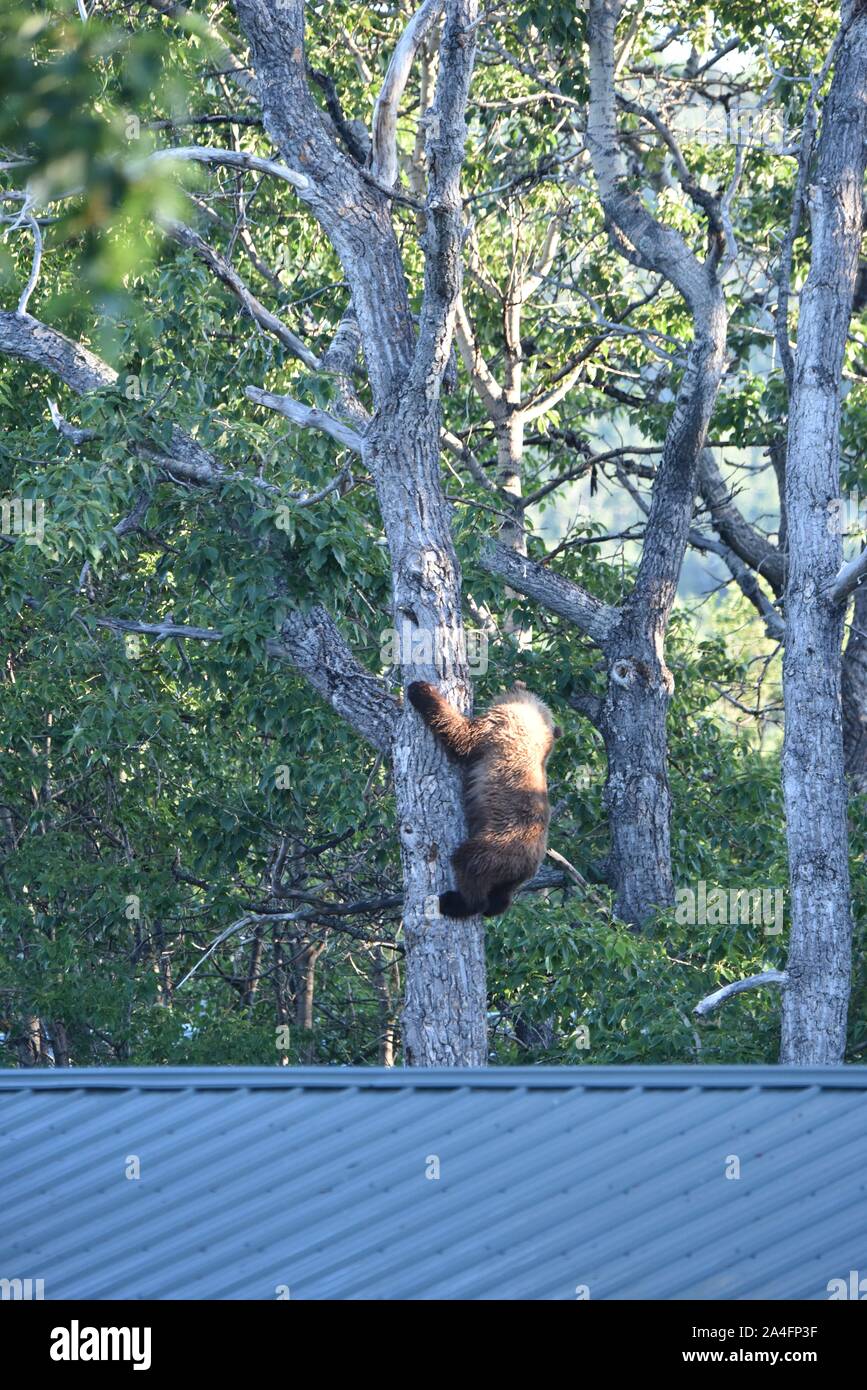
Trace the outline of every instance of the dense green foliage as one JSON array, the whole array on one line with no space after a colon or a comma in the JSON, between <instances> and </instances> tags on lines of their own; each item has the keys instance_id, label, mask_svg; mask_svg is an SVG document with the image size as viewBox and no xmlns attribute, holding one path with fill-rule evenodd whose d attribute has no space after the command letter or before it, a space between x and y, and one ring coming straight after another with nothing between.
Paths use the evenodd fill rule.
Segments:
<instances>
[{"instance_id":1,"label":"dense green foliage","mask_svg":"<svg viewBox=\"0 0 867 1390\"><path fill-rule=\"evenodd\" d=\"M250 383L326 407L333 388L252 323L204 265L159 233L157 215L180 215L232 260L255 293L318 353L327 346L348 299L339 263L289 186L258 176L142 165L154 146L205 142L273 154L251 98L220 74L219 45L198 16L164 18L155 6L102 4L83 26L66 3L7 10L2 19L0 147L31 162L2 173L7 190L36 185L45 208L45 259L29 311L99 353L119 372L116 388L82 399L30 366L0 357L0 496L44 501L45 537L9 536L0 549L4 620L0 801L0 1065L16 1065L31 1018L75 1063L377 1062L400 1005L399 874L387 769L297 676L265 655L288 603L325 602L362 661L398 685L381 652L389 617L389 578L375 496L362 469L325 436L295 428L244 399ZM457 455L443 454L471 626L487 610L499 624L476 693L480 705L519 677L550 702L566 732L551 764L552 844L591 884L524 896L488 933L492 1055L497 1062L770 1062L778 1045L775 995L751 992L697 1027L690 1009L720 983L785 962L785 938L753 925L683 925L669 912L642 936L613 919L603 873L607 842L602 741L568 702L579 691L601 690L597 655L575 631L524 601L510 600L477 563L479 541L498 526L487 496ZM544 2L505 6L484 28L471 100L465 184L478 266L466 285L466 303L491 370L502 369L502 289L518 256L533 262L555 217L562 231L551 275L524 315L524 393L548 389L575 352L598 338L574 387L527 433L525 494L580 463L582 443L648 466L665 429L689 324L677 294L627 267L609 246L581 138L586 84L585 37L573 5ZM779 656L736 586L714 590L722 572L692 560L667 644L677 690L670 717L676 884L782 890L787 874L779 772ZM730 364L710 432L743 464L752 515L768 509L766 446L779 434L786 405L768 301L795 176L792 156L756 147L734 206L741 256L731 282ZM729 3L716 8L645 5L625 75L658 66L675 93L691 58L736 35L741 47L722 66L748 105L778 71L803 79L819 66L836 25L833 5ZM612 464L552 491L529 515L531 555L559 546L557 569L616 602L636 562L641 521ZM309 6L309 65L331 76L347 117L369 126L376 89L408 10L338 2ZM137 448L164 444L173 423L196 435L234 475L219 491L184 488L165 479ZM673 181L658 142L636 127L632 157L662 214L702 248L703 220ZM488 470L495 453L484 409L461 367L445 406L446 425ZM862 325L854 324L844 428L847 486L858 486L865 399ZM0 241L0 307L13 310L29 271L33 240L25 224ZM221 642L157 640L96 625L96 618L155 621L220 629ZM725 185L734 165L732 144L683 137L693 172L709 186ZM850 1061L867 1049L867 983L863 926L856 942ZM348 462L357 476L314 506L277 511L257 477L289 493L319 490ZM423 268L413 210L395 205L414 308L419 306ZM806 86L784 75L768 98L775 115L797 130ZM401 112L401 144L412 151L420 93L413 77ZM91 437L77 445L54 429L47 399ZM112 529L148 491L143 528L119 538ZM304 1018L304 979L318 948L312 1018ZM853 865L856 917L863 916L865 885L860 853ZM179 987L220 932L243 924ZM340 917L301 908L379 902ZM281 854L288 898L271 892L271 874ZM682 26L675 50L652 47L676 22ZM228 113L240 121L190 127L190 118ZM859 847L865 811L853 800L853 846ZM797 242L796 279L810 256L807 236ZM230 10L219 21L241 51Z\"/></svg>"}]
</instances>

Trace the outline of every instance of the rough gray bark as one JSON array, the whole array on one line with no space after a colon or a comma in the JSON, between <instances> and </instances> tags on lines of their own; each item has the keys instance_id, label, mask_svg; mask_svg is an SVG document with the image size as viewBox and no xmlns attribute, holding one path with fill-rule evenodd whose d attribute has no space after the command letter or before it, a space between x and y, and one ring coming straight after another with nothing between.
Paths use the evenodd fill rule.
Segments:
<instances>
[{"instance_id":1,"label":"rough gray bark","mask_svg":"<svg viewBox=\"0 0 867 1390\"><path fill-rule=\"evenodd\" d=\"M461 278L462 209L459 184L465 137L465 109L475 47L476 0L450 0L446 8L434 109L427 123L428 188L424 216L425 285L417 341L414 333L405 278L386 193L370 180L336 146L308 90L303 50L303 6L299 0L237 0L238 15L248 41L266 128L283 158L309 180L300 193L334 246L349 284L376 411L363 437L362 454L374 480L392 563L394 629L413 636L401 654L404 686L417 679L434 681L456 707L468 713L472 699L463 634L460 573L450 535L448 510L440 482L440 389L448 358ZM449 883L451 854L465 832L460 778L409 706L395 725L391 751L404 881L404 927L407 951L403 1031L406 1061L419 1065L483 1065L487 1059L484 937L478 918L457 925L430 908ZM391 157L388 112L394 109L409 70L406 34L398 61L389 68L386 98L378 107L374 145L378 170L391 181L397 166ZM418 43L438 6L424 5L424 22L410 22Z\"/></svg>"},{"instance_id":2,"label":"rough gray bark","mask_svg":"<svg viewBox=\"0 0 867 1390\"><path fill-rule=\"evenodd\" d=\"M403 922L406 946L403 1040L408 1063L422 1065L484 1065L486 1060L486 986L483 930L478 917L459 924L438 914L438 894L451 886L450 856L465 833L461 778L406 702L391 749L404 887ZM418 656L403 650L403 678L434 681L450 703L463 712L471 712L472 697L462 628L460 574L450 534L447 509L432 502L440 493L439 450L440 416L434 403L420 416L417 401L411 397L377 413L365 439L365 458L376 481L382 514L395 522L387 530L392 562L395 630L411 633ZM430 659L426 638L435 642Z\"/></svg>"},{"instance_id":3,"label":"rough gray bark","mask_svg":"<svg viewBox=\"0 0 867 1390\"><path fill-rule=\"evenodd\" d=\"M848 862L847 799L842 738L840 654L846 597L837 587L843 542L827 523L827 505L839 496L839 432L841 375L860 248L867 130L867 7L860 0L844 9L844 30L823 117L816 169L809 195L812 242L811 267L802 295L790 408L786 477L786 505L789 543L784 670L785 730L783 765L791 898L791 927L786 989L783 995L781 1062L810 1065L840 1062L844 1056L851 961L851 911Z\"/></svg>"},{"instance_id":4,"label":"rough gray bark","mask_svg":"<svg viewBox=\"0 0 867 1390\"><path fill-rule=\"evenodd\" d=\"M56 330L50 328L28 314L23 315L4 311L0 313L0 352L32 362L55 375L80 394L98 390L114 384L118 374L94 354Z\"/></svg>"},{"instance_id":5,"label":"rough gray bark","mask_svg":"<svg viewBox=\"0 0 867 1390\"><path fill-rule=\"evenodd\" d=\"M312 368L331 372L338 380L343 420L252 387L247 395L305 428L319 429L363 455L376 487L393 567L393 627L413 636L402 652L403 681L433 680L456 706L469 713L471 700L461 616L460 579L439 472L441 384L448 360L461 279L462 211L460 176L465 138L465 110L475 50L476 0L450 0L446 5L435 100L423 123L428 181L422 223L426 278L417 335L414 327L403 266L392 219L390 183L396 169L394 119L416 49L444 6L426 1L407 26L385 79L373 138L374 174L366 173L346 155L307 88L303 0L236 0L241 27L250 45L253 77L244 79L260 98L266 130L286 163L203 146L160 152L150 158L255 169L288 182L316 217L341 260L353 299L329 350L319 363L276 317L265 309L230 266L189 228L172 229L233 292L244 310ZM406 953L405 1056L414 1064L483 1065L487 1060L484 938L478 918L456 925L431 912L430 906L449 885L451 852L464 836L460 778L411 709L402 709L379 681L358 664L328 614L316 609L290 615L269 653L291 662L358 732L392 760L404 874ZM40 365L81 394L115 385L116 373L90 352L21 311L0 314L0 350ZM142 452L174 480L218 489L232 475L192 437L176 428L167 453ZM352 392L351 373L360 344L376 407L371 421ZM280 502L280 490L260 479L257 484Z\"/></svg>"}]
</instances>

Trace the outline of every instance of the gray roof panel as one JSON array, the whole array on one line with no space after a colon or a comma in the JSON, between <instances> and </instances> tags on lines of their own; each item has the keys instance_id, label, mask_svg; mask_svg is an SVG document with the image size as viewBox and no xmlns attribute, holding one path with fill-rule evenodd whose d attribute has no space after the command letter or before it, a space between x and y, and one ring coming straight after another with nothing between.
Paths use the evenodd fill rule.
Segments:
<instances>
[{"instance_id":1,"label":"gray roof panel","mask_svg":"<svg viewBox=\"0 0 867 1390\"><path fill-rule=\"evenodd\" d=\"M574 1299L577 1285L589 1285L591 1298L826 1299L828 1280L867 1269L867 1068L579 1067L450 1071L317 1068L167 1068L0 1072L0 1278L44 1278L46 1298L273 1298L287 1284L293 1299ZM141 1160L141 1179L127 1179L123 1170L131 1153ZM740 1158L741 1178L725 1178L727 1158ZM431 1154L440 1160L439 1180L424 1176Z\"/></svg>"}]
</instances>

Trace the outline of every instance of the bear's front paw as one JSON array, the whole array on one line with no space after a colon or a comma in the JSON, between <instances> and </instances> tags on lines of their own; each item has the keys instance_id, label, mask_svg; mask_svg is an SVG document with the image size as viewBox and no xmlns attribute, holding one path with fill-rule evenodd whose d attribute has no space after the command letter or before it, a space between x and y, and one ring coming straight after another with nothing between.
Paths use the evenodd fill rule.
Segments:
<instances>
[{"instance_id":1,"label":"bear's front paw","mask_svg":"<svg viewBox=\"0 0 867 1390\"><path fill-rule=\"evenodd\" d=\"M432 708L436 701L437 692L433 686L426 682L416 681L410 684L407 690L407 696L411 704L420 712L424 712Z\"/></svg>"}]
</instances>

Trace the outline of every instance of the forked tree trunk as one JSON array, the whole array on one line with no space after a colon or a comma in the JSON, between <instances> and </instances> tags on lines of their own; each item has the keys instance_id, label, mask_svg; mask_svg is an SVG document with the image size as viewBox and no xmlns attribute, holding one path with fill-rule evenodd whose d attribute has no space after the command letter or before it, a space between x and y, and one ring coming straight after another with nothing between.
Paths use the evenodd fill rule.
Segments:
<instances>
[{"instance_id":1,"label":"forked tree trunk","mask_svg":"<svg viewBox=\"0 0 867 1390\"><path fill-rule=\"evenodd\" d=\"M349 282L376 413L365 430L361 450L375 484L391 561L393 605L391 621L401 646L400 663L404 687L417 678L432 681L459 710L470 712L471 700L461 613L461 583L440 476L440 391L449 356L455 310L461 287L461 251L464 232L460 177L466 133L465 112L476 42L477 0L447 0L434 108L428 115L426 152L429 177L421 240L425 254L425 284L418 331L414 332L404 271L389 202L337 145L309 93L304 55L304 7L300 0L236 0L239 18L249 40L266 129L288 163L305 172L297 186L331 242ZM389 730L387 751L391 756L403 874L406 996L403 1017L404 1056L410 1065L479 1066L486 1062L486 989L483 936L479 918L458 924L437 914L438 894L451 886L450 857L465 831L460 778L411 707L404 705ZM373 171L391 185L398 167L393 125L415 47L440 8L428 2L411 20L390 66L375 122ZM354 680L374 705L383 703L376 679L355 667ZM342 675L320 667L310 677L332 700Z\"/></svg>"},{"instance_id":2,"label":"forked tree trunk","mask_svg":"<svg viewBox=\"0 0 867 1390\"><path fill-rule=\"evenodd\" d=\"M691 519L697 466L723 370L727 322L725 303L712 271L708 269L703 301L695 315L695 336L667 434L647 522L647 533L635 586L623 606L618 624L603 646L609 662L607 690L599 722L607 753L606 801L611 840L608 877L615 887L617 916L638 926L674 902L670 834L672 808L667 765L667 714L675 683L664 659L665 634L674 600Z\"/></svg>"},{"instance_id":3,"label":"forked tree trunk","mask_svg":"<svg viewBox=\"0 0 867 1390\"><path fill-rule=\"evenodd\" d=\"M733 249L724 245L722 204L706 191L700 196L713 232L707 258L700 262L678 232L655 219L632 189L619 144L615 82L615 32L623 7L622 0L592 0L589 8L590 92L587 127L587 144L613 244L631 263L665 276L681 295L690 312L695 333L669 425L650 503L642 556L632 591L619 609L600 604L578 586L500 546L485 546L480 563L579 627L600 647L608 663L608 684L604 701L581 695L572 702L601 729L609 761L605 795L611 840L608 870L618 916L638 927L674 900L670 848L671 801L667 770L666 714L674 683L664 661L664 639L675 596L692 515L698 457L704 444L724 365L727 313L718 278L721 259Z\"/></svg>"}]
</instances>

